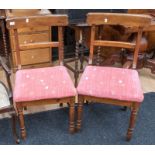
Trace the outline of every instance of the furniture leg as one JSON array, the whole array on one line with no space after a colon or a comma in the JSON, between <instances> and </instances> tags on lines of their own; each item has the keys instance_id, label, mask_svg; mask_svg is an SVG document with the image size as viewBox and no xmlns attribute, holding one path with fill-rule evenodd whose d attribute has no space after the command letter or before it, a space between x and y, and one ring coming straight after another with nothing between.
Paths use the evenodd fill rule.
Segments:
<instances>
[{"instance_id":1,"label":"furniture leg","mask_svg":"<svg viewBox=\"0 0 155 155\"><path fill-rule=\"evenodd\" d=\"M127 133L127 138L126 136L127 141L130 141L132 137L133 132L135 124L138 111L138 109L137 105L133 104L135 105L132 106L130 119L129 126Z\"/></svg>"},{"instance_id":2,"label":"furniture leg","mask_svg":"<svg viewBox=\"0 0 155 155\"><path fill-rule=\"evenodd\" d=\"M80 66L80 70L84 71L83 70L84 56L85 47L84 43L85 41L85 37L84 28L83 31L81 30L82 31L81 34L82 32L81 39L82 37L81 42L82 40L81 45L81 49L80 62L81 63Z\"/></svg>"},{"instance_id":3,"label":"furniture leg","mask_svg":"<svg viewBox=\"0 0 155 155\"><path fill-rule=\"evenodd\" d=\"M79 97L79 100L77 112L77 126L76 127L78 132L81 128L82 117L83 107L83 103L84 101L82 97Z\"/></svg>"},{"instance_id":4,"label":"furniture leg","mask_svg":"<svg viewBox=\"0 0 155 155\"><path fill-rule=\"evenodd\" d=\"M70 133L74 133L75 131L75 105L74 101L71 101L69 104L69 129Z\"/></svg>"},{"instance_id":5,"label":"furniture leg","mask_svg":"<svg viewBox=\"0 0 155 155\"><path fill-rule=\"evenodd\" d=\"M84 45L81 44L81 49L80 62L80 70L83 70L84 57Z\"/></svg>"},{"instance_id":6,"label":"furniture leg","mask_svg":"<svg viewBox=\"0 0 155 155\"><path fill-rule=\"evenodd\" d=\"M4 46L5 58L6 56L7 63L9 66L9 55L7 46L6 35L6 31L4 22L2 19L1 25L2 33Z\"/></svg>"},{"instance_id":7,"label":"furniture leg","mask_svg":"<svg viewBox=\"0 0 155 155\"><path fill-rule=\"evenodd\" d=\"M78 80L79 74L78 67L79 53L79 43L77 40L76 44L75 57L75 70L74 74L75 82L75 87L77 87Z\"/></svg>"},{"instance_id":8,"label":"furniture leg","mask_svg":"<svg viewBox=\"0 0 155 155\"><path fill-rule=\"evenodd\" d=\"M21 136L23 140L26 138L26 132L25 128L24 121L23 108L21 107L17 107L18 113L20 124Z\"/></svg>"},{"instance_id":9,"label":"furniture leg","mask_svg":"<svg viewBox=\"0 0 155 155\"><path fill-rule=\"evenodd\" d=\"M19 138L17 134L16 127L16 120L17 118L15 114L13 114L11 115L12 129L14 138L17 144L21 143L20 142Z\"/></svg>"}]
</instances>

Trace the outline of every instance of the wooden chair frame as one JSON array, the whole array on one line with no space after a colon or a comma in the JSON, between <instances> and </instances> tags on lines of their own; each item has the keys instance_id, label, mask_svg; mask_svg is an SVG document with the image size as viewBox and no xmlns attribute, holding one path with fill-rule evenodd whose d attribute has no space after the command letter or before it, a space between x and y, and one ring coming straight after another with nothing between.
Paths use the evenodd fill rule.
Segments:
<instances>
[{"instance_id":1,"label":"wooden chair frame","mask_svg":"<svg viewBox=\"0 0 155 155\"><path fill-rule=\"evenodd\" d=\"M133 69L136 69L138 54L140 45L140 41L142 36L143 29L144 27L149 25L151 21L151 17L144 15L125 14L105 13L89 13L87 16L87 22L89 26L91 26L90 50L89 60L89 64L91 65L93 61L94 49L95 46L100 46L98 47L104 46L113 47L126 48L133 49L134 51L134 56L133 63L129 62L128 62L123 66L126 68L131 68L131 64ZM131 108L131 113L129 127L127 133L127 137L126 135L127 140L130 140L132 136L135 124L136 118L140 104L140 103L128 101L123 101L111 99L103 98L92 97L92 96L79 95L78 98L79 102L78 107L77 130L81 130L82 114L83 108L83 104L85 100L90 101L103 103L116 105L121 106L125 106ZM101 38L99 35L99 40L95 40L95 32L96 27L100 27L97 29L100 31L103 25L121 25L127 27L137 27L138 29L137 38L136 43L125 42L117 41L111 41L101 40Z\"/></svg>"},{"instance_id":2,"label":"wooden chair frame","mask_svg":"<svg viewBox=\"0 0 155 155\"><path fill-rule=\"evenodd\" d=\"M0 82L4 87L8 95L10 103L10 105L6 107L2 108L0 108L0 114L7 113L11 116L11 120L12 128L13 136L15 140L16 143L19 144L20 140L19 141L18 135L16 129L16 122L18 117L17 116L15 109L13 105L12 90L10 78L11 74L11 72L7 65L5 64L4 59L3 60L0 56L0 63L2 67L5 72L8 86L8 89L5 84L1 81Z\"/></svg>"},{"instance_id":3,"label":"wooden chair frame","mask_svg":"<svg viewBox=\"0 0 155 155\"><path fill-rule=\"evenodd\" d=\"M68 25L68 17L65 15L48 15L44 16L39 16L23 17L13 18L7 19L7 27L8 29L12 29L14 32L14 36L16 41L15 43L16 47L17 59L18 69L20 69L22 68L21 64L20 55L20 50L25 50L38 48L49 47L58 47L59 59L59 64L62 65L63 65L64 54L63 35L63 28ZM33 43L23 44L19 45L18 33L18 29L21 28L39 26L37 25L46 26L58 26L58 41L45 42ZM21 135L22 139L25 139L26 137L26 131L25 127L24 122L23 108L28 106L39 105L51 104L58 103L64 103L64 102L69 104L69 129L70 133L73 133L74 131L74 109L75 97L66 97L68 98L55 99L51 99L35 101L23 102L17 102L16 104L19 116L20 122Z\"/></svg>"}]
</instances>

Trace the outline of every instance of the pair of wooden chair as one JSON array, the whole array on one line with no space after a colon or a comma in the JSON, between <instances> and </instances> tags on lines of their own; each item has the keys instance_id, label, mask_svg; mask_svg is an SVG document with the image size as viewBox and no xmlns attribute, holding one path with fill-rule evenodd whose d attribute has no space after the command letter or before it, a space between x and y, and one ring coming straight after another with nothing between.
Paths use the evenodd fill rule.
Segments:
<instances>
[{"instance_id":1,"label":"pair of wooden chair","mask_svg":"<svg viewBox=\"0 0 155 155\"><path fill-rule=\"evenodd\" d=\"M141 89L137 71L128 69L118 69L110 67L88 66L85 70L82 76L78 86L76 90L68 73L66 68L63 66L63 27L68 25L68 19L66 15L46 15L48 16L32 17L21 17L9 19L7 21L7 28L13 30L15 39L16 50L16 54L18 69L16 76L14 92L13 98L16 105L20 121L21 136L24 140L26 137L26 132L24 122L23 108L29 106L48 104L61 103L68 103L69 107L69 129L72 134L75 130L75 111L74 107L75 101L75 97L78 91L79 102L78 105L78 110L77 129L79 130L81 127L81 123L82 107L85 100L90 101L97 101L116 105L127 106L132 108L130 123L127 136L129 140L131 137L137 113L140 103L143 99L143 94ZM136 68L138 52L139 48L139 43L141 38L143 27L148 25L150 22L150 18L146 16L134 15L115 14L97 13L92 14L88 14L87 22L91 27L91 34L90 49L89 64L91 64L93 60L93 56L94 46L110 46L114 47L135 49L134 55L133 68ZM24 50L39 48L43 47L58 47L59 58L59 62L60 66L34 69L27 69L21 70L22 66L21 67L20 53ZM95 40L95 28L99 26L106 25L104 24L115 25L135 26L139 28L138 35L136 43L132 43L112 41ZM54 42L43 42L35 43L19 44L18 29L39 26L58 26L58 41Z\"/></svg>"}]
</instances>

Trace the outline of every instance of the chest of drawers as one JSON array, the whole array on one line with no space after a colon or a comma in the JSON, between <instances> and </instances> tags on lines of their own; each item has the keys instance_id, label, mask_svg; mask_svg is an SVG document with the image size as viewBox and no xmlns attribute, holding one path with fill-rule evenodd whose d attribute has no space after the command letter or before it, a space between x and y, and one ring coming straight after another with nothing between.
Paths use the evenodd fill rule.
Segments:
<instances>
[{"instance_id":1,"label":"chest of drawers","mask_svg":"<svg viewBox=\"0 0 155 155\"><path fill-rule=\"evenodd\" d=\"M51 48L41 48L39 49L34 49L30 50L20 51L21 64L23 68L32 68L38 66L47 66L51 64L52 57L51 54ZM19 37L19 43L22 44L32 43L39 42L50 41L51 39L51 27L44 26L40 26L38 25L37 27L27 28L22 28L18 31ZM25 16L29 16L46 15L51 13L47 10L15 10L9 11L11 10L6 10L6 17L9 18ZM15 45L15 40L14 36L13 31L10 30L9 33L11 49L11 56L13 70L17 68L17 63Z\"/></svg>"}]
</instances>

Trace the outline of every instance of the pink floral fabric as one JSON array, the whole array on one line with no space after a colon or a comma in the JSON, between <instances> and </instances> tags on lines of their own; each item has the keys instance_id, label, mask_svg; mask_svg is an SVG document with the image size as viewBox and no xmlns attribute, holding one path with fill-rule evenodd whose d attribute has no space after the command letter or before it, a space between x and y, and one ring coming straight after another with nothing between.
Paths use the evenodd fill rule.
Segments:
<instances>
[{"instance_id":1,"label":"pink floral fabric","mask_svg":"<svg viewBox=\"0 0 155 155\"><path fill-rule=\"evenodd\" d=\"M81 78L78 86L77 89L78 94L96 97L102 98L113 99L128 101L138 102L142 102L144 97L143 96L143 91L142 91L138 74L139 73L135 70L119 68L107 67L91 66L87 66Z\"/></svg>"},{"instance_id":2,"label":"pink floral fabric","mask_svg":"<svg viewBox=\"0 0 155 155\"><path fill-rule=\"evenodd\" d=\"M66 68L63 66L58 66L54 67L51 67L35 69L29 69L21 70L17 71L16 75L15 86L13 96L14 102L30 101L45 99L55 99L67 97L71 97L76 95L76 90L70 77L68 73Z\"/></svg>"}]
</instances>

